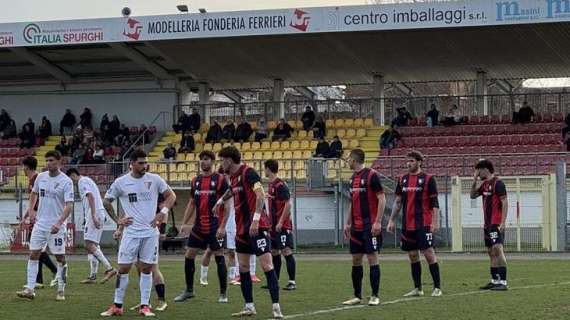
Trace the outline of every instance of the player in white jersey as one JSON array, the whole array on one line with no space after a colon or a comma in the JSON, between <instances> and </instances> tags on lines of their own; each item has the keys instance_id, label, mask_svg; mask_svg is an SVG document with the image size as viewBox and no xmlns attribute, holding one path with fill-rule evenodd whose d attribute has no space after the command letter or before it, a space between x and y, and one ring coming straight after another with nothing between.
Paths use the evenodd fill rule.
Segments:
<instances>
[{"instance_id":1,"label":"player in white jersey","mask_svg":"<svg viewBox=\"0 0 570 320\"><path fill-rule=\"evenodd\" d=\"M129 272L133 263L139 261L141 269L139 284L140 292L140 303L139 314L145 316L155 316L150 307L149 302L152 289L152 266L158 262L158 250L159 234L157 226L166 220L169 211L174 205L176 198L175 194L161 177L155 174L146 172L147 166L146 152L140 150L134 150L130 156L130 172L116 179L107 192L103 204L112 219L116 221L118 226L115 236L121 237L118 256L119 271L114 298L114 302L107 311L103 312L100 316L119 316L123 314L123 302L128 283ZM125 217L120 219L115 215L112 203L116 198L120 201ZM157 203L159 194L164 195L164 207L156 214Z\"/></svg>"},{"instance_id":2,"label":"player in white jersey","mask_svg":"<svg viewBox=\"0 0 570 320\"><path fill-rule=\"evenodd\" d=\"M17 293L18 297L32 299L36 296L34 291L38 270L39 258L42 250L46 245L55 256L57 261L57 270L56 277L58 284L58 292L55 300L61 301L66 299L64 295L67 269L65 257L66 233L66 224L73 207L74 196L73 181L60 171L62 155L57 151L53 150L45 153L46 164L48 171L40 173L36 179L30 197L30 207L33 208L39 196L38 212L30 212L30 219L35 221L30 240L30 254L27 269L27 284L25 289Z\"/></svg>"},{"instance_id":3,"label":"player in white jersey","mask_svg":"<svg viewBox=\"0 0 570 320\"><path fill-rule=\"evenodd\" d=\"M91 178L85 176L81 176L79 172L76 168L71 168L66 171L67 176L71 178L73 182L77 184L78 190L82 201L83 211L85 215L84 240L85 248L88 254L88 259L90 266L90 276L80 282L83 284L93 284L97 282L97 270L100 262L105 268L105 275L101 282L104 283L113 277L118 273L116 269L112 267L109 261L102 252L99 245L103 230L103 225L105 220L106 214L103 204L98 186Z\"/></svg>"}]
</instances>

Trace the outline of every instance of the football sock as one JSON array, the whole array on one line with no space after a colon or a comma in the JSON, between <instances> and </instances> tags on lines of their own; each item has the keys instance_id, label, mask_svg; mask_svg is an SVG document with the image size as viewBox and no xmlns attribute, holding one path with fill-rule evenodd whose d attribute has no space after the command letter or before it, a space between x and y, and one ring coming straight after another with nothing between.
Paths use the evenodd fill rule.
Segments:
<instances>
[{"instance_id":1,"label":"football sock","mask_svg":"<svg viewBox=\"0 0 570 320\"><path fill-rule=\"evenodd\" d=\"M354 296L360 299L362 299L362 287L363 271L363 267L361 266L352 266L352 280L354 292Z\"/></svg>"}]
</instances>

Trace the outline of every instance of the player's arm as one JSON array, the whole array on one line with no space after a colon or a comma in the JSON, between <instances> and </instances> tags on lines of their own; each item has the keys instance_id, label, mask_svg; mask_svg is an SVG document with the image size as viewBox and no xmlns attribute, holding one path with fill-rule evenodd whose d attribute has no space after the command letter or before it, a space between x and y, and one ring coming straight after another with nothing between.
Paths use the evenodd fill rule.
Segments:
<instances>
[{"instance_id":1,"label":"player's arm","mask_svg":"<svg viewBox=\"0 0 570 320\"><path fill-rule=\"evenodd\" d=\"M501 225L499 226L499 230L502 231L505 229L506 225L506 221L508 213L508 201L506 188L505 184L502 181L498 180L495 186L495 191L498 195L500 199L502 206L502 216Z\"/></svg>"},{"instance_id":2,"label":"player's arm","mask_svg":"<svg viewBox=\"0 0 570 320\"><path fill-rule=\"evenodd\" d=\"M477 186L477 179L479 175L478 170L475 171L475 172L473 181L471 187L470 193L470 197L471 199L475 199L481 195L480 189Z\"/></svg>"},{"instance_id":3,"label":"player's arm","mask_svg":"<svg viewBox=\"0 0 570 320\"><path fill-rule=\"evenodd\" d=\"M233 197L233 193L230 187L224 193L222 196L216 203L212 209L212 214L217 214L217 209L218 211L219 206L224 205L227 201L228 200Z\"/></svg>"},{"instance_id":4,"label":"player's arm","mask_svg":"<svg viewBox=\"0 0 570 320\"><path fill-rule=\"evenodd\" d=\"M194 200L191 196L186 207L182 223L181 234L185 236L189 235L191 229L193 224L194 224L195 208Z\"/></svg>"},{"instance_id":5,"label":"player's arm","mask_svg":"<svg viewBox=\"0 0 570 320\"><path fill-rule=\"evenodd\" d=\"M95 205L95 200L92 194L91 193L87 193L86 196L91 211L92 219L93 222L96 228L98 229L101 227L100 222L97 217L97 213Z\"/></svg>"},{"instance_id":6,"label":"player's arm","mask_svg":"<svg viewBox=\"0 0 570 320\"><path fill-rule=\"evenodd\" d=\"M168 215L172 207L174 207L176 199L176 195L175 194L171 188L167 186L165 191L162 194L164 198L163 205L163 206L160 211L156 216L154 220L154 224L152 225L158 226L162 225L161 224L166 222L167 220Z\"/></svg>"},{"instance_id":7,"label":"player's arm","mask_svg":"<svg viewBox=\"0 0 570 320\"><path fill-rule=\"evenodd\" d=\"M218 229L217 232L217 237L218 239L222 239L225 236L227 223L229 216L229 204L227 201L225 204L224 202L223 212L223 216Z\"/></svg>"},{"instance_id":8,"label":"player's arm","mask_svg":"<svg viewBox=\"0 0 570 320\"><path fill-rule=\"evenodd\" d=\"M395 220L398 218L400 210L402 209L402 199L400 195L396 195L392 206L392 210L387 228L387 231L393 233L395 230Z\"/></svg>"},{"instance_id":9,"label":"player's arm","mask_svg":"<svg viewBox=\"0 0 570 320\"><path fill-rule=\"evenodd\" d=\"M290 219L291 213L291 202L289 201L287 201L284 206L282 215L277 225L276 226L276 231L281 232L282 227L286 220Z\"/></svg>"},{"instance_id":10,"label":"player's arm","mask_svg":"<svg viewBox=\"0 0 570 320\"><path fill-rule=\"evenodd\" d=\"M250 229L250 236L254 237L258 234L259 222L261 218L261 212L263 211L265 200L265 195L263 187L260 182L256 182L253 187L253 189L256 195L256 209L254 214L252 223Z\"/></svg>"},{"instance_id":11,"label":"player's arm","mask_svg":"<svg viewBox=\"0 0 570 320\"><path fill-rule=\"evenodd\" d=\"M22 220L22 222L26 220L28 217L30 220L31 223L33 221L31 220L35 220L36 213L34 209L36 204L38 200L38 193L33 191L30 194L29 202L29 206Z\"/></svg>"},{"instance_id":12,"label":"player's arm","mask_svg":"<svg viewBox=\"0 0 570 320\"><path fill-rule=\"evenodd\" d=\"M60 218L54 226L52 226L51 233L54 234L58 233L61 227L65 228L64 224L70 215L73 209L73 201L66 201L65 204L62 216Z\"/></svg>"},{"instance_id":13,"label":"player's arm","mask_svg":"<svg viewBox=\"0 0 570 320\"><path fill-rule=\"evenodd\" d=\"M376 218L372 226L372 232L373 236L378 236L381 232L383 217L385 206L385 196L383 188L380 179L379 175L373 170L370 174L372 174L371 179L370 187L376 195L378 201L378 205L377 209Z\"/></svg>"},{"instance_id":14,"label":"player's arm","mask_svg":"<svg viewBox=\"0 0 570 320\"><path fill-rule=\"evenodd\" d=\"M114 199L106 197L103 201L103 206L105 209L110 218L117 224L117 226L122 228L122 224L119 216L115 211L113 207L112 203Z\"/></svg>"},{"instance_id":15,"label":"player's arm","mask_svg":"<svg viewBox=\"0 0 570 320\"><path fill-rule=\"evenodd\" d=\"M428 183L429 205L430 210L432 210L432 227L431 232L436 232L439 228L439 205L437 187L435 178L431 177Z\"/></svg>"},{"instance_id":16,"label":"player's arm","mask_svg":"<svg viewBox=\"0 0 570 320\"><path fill-rule=\"evenodd\" d=\"M352 226L352 204L350 201L349 205L348 212L343 230L344 235L345 239L349 239L350 235L350 230Z\"/></svg>"}]
</instances>

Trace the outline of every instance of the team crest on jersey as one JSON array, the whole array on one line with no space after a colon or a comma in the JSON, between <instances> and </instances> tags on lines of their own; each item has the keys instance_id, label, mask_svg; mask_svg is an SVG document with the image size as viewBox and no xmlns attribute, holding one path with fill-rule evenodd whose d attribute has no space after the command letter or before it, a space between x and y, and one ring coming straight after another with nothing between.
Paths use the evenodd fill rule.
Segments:
<instances>
[{"instance_id":1,"label":"team crest on jersey","mask_svg":"<svg viewBox=\"0 0 570 320\"><path fill-rule=\"evenodd\" d=\"M365 184L365 180L363 179L361 179L361 185L364 185Z\"/></svg>"},{"instance_id":2,"label":"team crest on jersey","mask_svg":"<svg viewBox=\"0 0 570 320\"><path fill-rule=\"evenodd\" d=\"M419 185L423 184L423 180L424 182L423 178L419 178L418 180L418 184L421 184Z\"/></svg>"},{"instance_id":3,"label":"team crest on jersey","mask_svg":"<svg viewBox=\"0 0 570 320\"><path fill-rule=\"evenodd\" d=\"M405 177L403 180L404 185L406 182L407 184L407 180Z\"/></svg>"},{"instance_id":4,"label":"team crest on jersey","mask_svg":"<svg viewBox=\"0 0 570 320\"><path fill-rule=\"evenodd\" d=\"M150 181L145 181L144 183L148 190L149 188L150 190L150 188L152 184L152 182Z\"/></svg>"},{"instance_id":5,"label":"team crest on jersey","mask_svg":"<svg viewBox=\"0 0 570 320\"><path fill-rule=\"evenodd\" d=\"M212 180L211 183L211 187L215 187L216 184L215 181Z\"/></svg>"}]
</instances>

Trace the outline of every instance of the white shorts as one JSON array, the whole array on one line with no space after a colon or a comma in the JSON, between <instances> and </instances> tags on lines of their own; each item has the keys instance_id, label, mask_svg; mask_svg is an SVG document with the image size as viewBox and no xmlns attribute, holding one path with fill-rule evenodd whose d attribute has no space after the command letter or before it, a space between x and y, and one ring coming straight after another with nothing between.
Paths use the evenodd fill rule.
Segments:
<instances>
[{"instance_id":1,"label":"white shorts","mask_svg":"<svg viewBox=\"0 0 570 320\"><path fill-rule=\"evenodd\" d=\"M148 264L158 264L158 255L159 235L153 235L152 237L136 238L128 235L124 235L121 240L119 248L118 259L118 264L131 264L139 261Z\"/></svg>"},{"instance_id":2,"label":"white shorts","mask_svg":"<svg viewBox=\"0 0 570 320\"><path fill-rule=\"evenodd\" d=\"M234 231L227 231L226 234L226 245L227 249L231 250L235 250L236 248L236 242L235 240L236 236L236 232Z\"/></svg>"},{"instance_id":3,"label":"white shorts","mask_svg":"<svg viewBox=\"0 0 570 320\"><path fill-rule=\"evenodd\" d=\"M52 254L57 255L65 255L66 237L66 229L61 227L57 234L51 234L50 231L43 231L38 229L34 227L31 235L30 240L29 247L31 251L38 251L36 250L44 251L47 245Z\"/></svg>"},{"instance_id":4,"label":"white shorts","mask_svg":"<svg viewBox=\"0 0 570 320\"><path fill-rule=\"evenodd\" d=\"M93 242L97 244L99 244L102 236L103 231L103 227L105 220L105 215L100 214L98 218L101 224L99 229L96 228L92 222L86 222L84 229L84 240L88 240Z\"/></svg>"}]
</instances>

